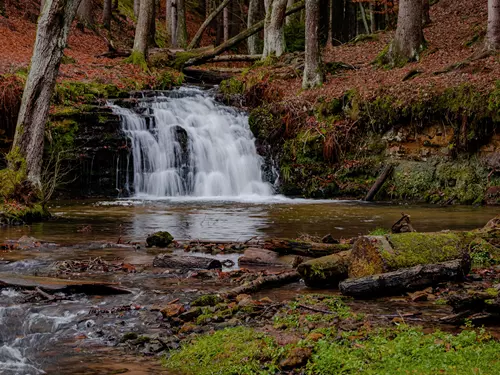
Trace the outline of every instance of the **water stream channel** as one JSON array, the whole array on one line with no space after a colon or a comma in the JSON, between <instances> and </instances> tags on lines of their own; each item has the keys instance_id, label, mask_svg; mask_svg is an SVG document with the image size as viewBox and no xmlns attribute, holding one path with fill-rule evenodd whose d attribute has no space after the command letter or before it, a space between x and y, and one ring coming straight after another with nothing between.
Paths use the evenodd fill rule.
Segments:
<instances>
[{"instance_id":1,"label":"water stream channel","mask_svg":"<svg viewBox=\"0 0 500 375\"><path fill-rule=\"evenodd\" d=\"M349 201L317 201L288 198L272 195L272 181L266 181L261 171L262 159L257 155L246 115L231 108L219 105L209 96L199 90L186 89L170 95L144 100L137 110L114 108L122 117L124 131L130 136L133 146L134 181L128 181L127 188L134 194L132 198L109 200L57 201L50 204L53 220L28 226L0 228L0 244L26 235L48 243L36 247L30 246L12 251L0 250L0 277L10 280L41 276L54 276L53 264L57 261L96 258L133 264L141 273L112 273L89 276L95 279L120 283L131 294L107 296L75 293L70 298L53 303L23 303L24 295L14 288L0 288L0 374L110 374L119 373L152 374L163 373L157 359L128 355L121 349L116 349L120 335L130 331L169 336L158 321L158 312L151 308L179 298L181 302L190 301L195 296L221 287L215 282L192 280L183 284L171 275L150 270L154 254L142 247L147 234L160 230L167 230L177 239L241 241L274 237L296 237L304 233L321 236L331 233L336 238L348 238L371 231L378 227L388 228L404 212L411 215L413 225L418 231L465 230L480 227L499 212L494 207L432 206L397 204L371 204ZM285 288L261 293L275 300L288 298L294 294L312 292L299 282ZM372 311L393 312L402 303L385 301L357 304L358 308ZM423 321L429 321L446 312L447 307L422 306ZM111 314L92 315L88 313L92 308L112 309L127 305L127 310ZM140 246L122 245L137 242Z\"/></svg>"}]
</instances>

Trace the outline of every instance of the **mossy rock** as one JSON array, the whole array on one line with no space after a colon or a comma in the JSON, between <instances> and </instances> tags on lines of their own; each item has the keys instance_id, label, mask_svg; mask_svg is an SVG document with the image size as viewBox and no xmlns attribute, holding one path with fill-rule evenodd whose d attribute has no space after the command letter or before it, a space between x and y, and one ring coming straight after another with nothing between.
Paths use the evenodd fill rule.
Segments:
<instances>
[{"instance_id":1,"label":"mossy rock","mask_svg":"<svg viewBox=\"0 0 500 375\"><path fill-rule=\"evenodd\" d=\"M147 247L155 247L164 248L168 246L172 243L174 238L173 237L169 232L165 231L159 231L147 237L146 241L147 245Z\"/></svg>"},{"instance_id":2,"label":"mossy rock","mask_svg":"<svg viewBox=\"0 0 500 375\"><path fill-rule=\"evenodd\" d=\"M214 306L224 301L225 300L221 297L217 295L213 294L207 294L209 295L205 295L201 296L195 300L190 304L193 306Z\"/></svg>"}]
</instances>

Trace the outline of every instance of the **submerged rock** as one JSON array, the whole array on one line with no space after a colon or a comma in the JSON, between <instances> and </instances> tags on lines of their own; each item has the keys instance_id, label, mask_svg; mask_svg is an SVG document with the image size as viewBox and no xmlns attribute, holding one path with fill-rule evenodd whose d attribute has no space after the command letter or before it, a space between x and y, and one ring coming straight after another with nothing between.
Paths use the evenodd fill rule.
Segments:
<instances>
[{"instance_id":1,"label":"submerged rock","mask_svg":"<svg viewBox=\"0 0 500 375\"><path fill-rule=\"evenodd\" d=\"M171 244L172 243L174 238L173 237L169 232L165 231L159 231L147 237L146 241L147 245L147 247L157 247L164 248Z\"/></svg>"}]
</instances>

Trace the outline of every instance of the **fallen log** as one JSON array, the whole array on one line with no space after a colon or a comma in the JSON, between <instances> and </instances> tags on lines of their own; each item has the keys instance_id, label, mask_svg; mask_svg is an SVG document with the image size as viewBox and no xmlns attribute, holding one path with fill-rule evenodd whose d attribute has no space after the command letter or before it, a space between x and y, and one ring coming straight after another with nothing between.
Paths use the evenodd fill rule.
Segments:
<instances>
[{"instance_id":1,"label":"fallen log","mask_svg":"<svg viewBox=\"0 0 500 375\"><path fill-rule=\"evenodd\" d=\"M337 244L319 243L288 239L270 239L265 242L264 247L266 249L274 251L281 255L291 254L311 257L315 258L338 253L344 251L351 249L351 244Z\"/></svg>"},{"instance_id":2,"label":"fallen log","mask_svg":"<svg viewBox=\"0 0 500 375\"><path fill-rule=\"evenodd\" d=\"M432 264L460 258L467 252L470 243L482 234L478 232L448 232L426 233L411 233L391 234L383 236L365 236L358 239L353 246L350 258L349 273L349 278L355 278L384 273L421 264Z\"/></svg>"},{"instance_id":3,"label":"fallen log","mask_svg":"<svg viewBox=\"0 0 500 375\"><path fill-rule=\"evenodd\" d=\"M238 264L241 266L284 266L284 264L279 261L277 252L259 248L247 248L244 253L243 256L238 259Z\"/></svg>"},{"instance_id":4,"label":"fallen log","mask_svg":"<svg viewBox=\"0 0 500 375\"><path fill-rule=\"evenodd\" d=\"M337 286L340 281L345 280L348 276L349 259L351 251L344 251L339 253L318 258L302 263L298 266L297 270L307 286L312 287Z\"/></svg>"},{"instance_id":5,"label":"fallen log","mask_svg":"<svg viewBox=\"0 0 500 375\"><path fill-rule=\"evenodd\" d=\"M258 277L256 280L246 283L238 287L229 290L225 292L221 293L221 297L231 299L241 294L247 294L252 292L256 292L262 289L272 287L280 286L294 282L300 280L300 275L295 271L289 271L277 274L267 275Z\"/></svg>"},{"instance_id":6,"label":"fallen log","mask_svg":"<svg viewBox=\"0 0 500 375\"><path fill-rule=\"evenodd\" d=\"M409 268L400 269L396 271L358 278L354 279L350 279L340 282L339 287L342 294L358 298L374 298L386 295L392 295L425 288L442 282L453 281L461 281L470 270L470 257L463 257L465 258L435 264L421 265Z\"/></svg>"},{"instance_id":7,"label":"fallen log","mask_svg":"<svg viewBox=\"0 0 500 375\"><path fill-rule=\"evenodd\" d=\"M183 72L185 77L188 82L192 82L208 84L219 84L221 81L226 80L234 76L236 74L230 72L200 69L190 68L185 68Z\"/></svg>"},{"instance_id":8,"label":"fallen log","mask_svg":"<svg viewBox=\"0 0 500 375\"><path fill-rule=\"evenodd\" d=\"M153 267L159 267L177 269L222 269L222 264L219 260L205 257L190 256L184 255L160 254L154 258L153 263Z\"/></svg>"},{"instance_id":9,"label":"fallen log","mask_svg":"<svg viewBox=\"0 0 500 375\"><path fill-rule=\"evenodd\" d=\"M367 194L364 199L366 201L372 201L389 176L393 169L393 168L392 164L390 164L385 166L376 181Z\"/></svg>"}]
</instances>

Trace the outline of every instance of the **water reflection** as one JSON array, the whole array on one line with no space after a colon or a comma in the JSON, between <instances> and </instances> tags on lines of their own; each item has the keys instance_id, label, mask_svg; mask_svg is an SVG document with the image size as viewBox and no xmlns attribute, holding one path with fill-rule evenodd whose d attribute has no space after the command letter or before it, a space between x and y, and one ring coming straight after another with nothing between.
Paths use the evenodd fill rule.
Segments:
<instances>
[{"instance_id":1,"label":"water reflection","mask_svg":"<svg viewBox=\"0 0 500 375\"><path fill-rule=\"evenodd\" d=\"M190 200L186 201L165 200L153 201L125 201L101 202L92 201L72 202L59 202L50 209L58 218L53 221L36 224L30 227L10 228L0 229L0 239L15 239L26 234L45 240L70 243L94 240L116 241L120 238L125 241L143 241L147 234L159 230L168 230L178 239L231 240L244 240L254 237L295 237L303 233L322 235L329 233L337 237L348 237L366 233L378 227L389 228L400 216L402 212L410 214L415 228L420 231L459 230L473 229L482 226L499 212L497 207L481 207L453 206L449 207L405 205L371 204L356 202L322 201L294 201L281 199L254 203L240 202Z\"/></svg>"}]
</instances>

